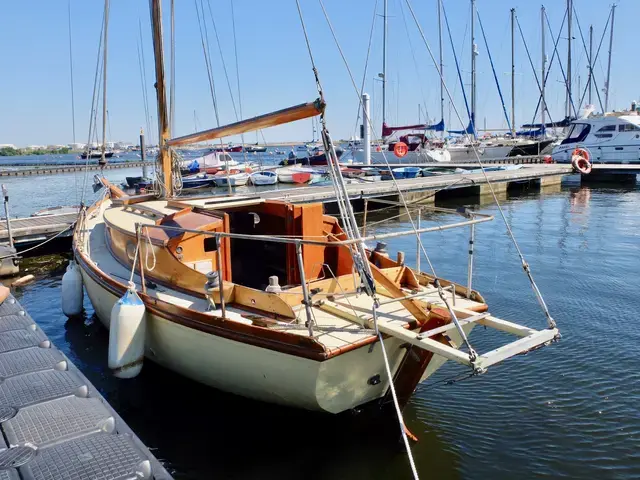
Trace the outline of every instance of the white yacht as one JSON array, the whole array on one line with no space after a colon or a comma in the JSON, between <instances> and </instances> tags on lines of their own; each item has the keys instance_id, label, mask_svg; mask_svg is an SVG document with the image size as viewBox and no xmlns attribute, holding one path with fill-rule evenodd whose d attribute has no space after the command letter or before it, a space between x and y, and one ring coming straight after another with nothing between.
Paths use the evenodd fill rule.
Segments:
<instances>
[{"instance_id":1,"label":"white yacht","mask_svg":"<svg viewBox=\"0 0 640 480\"><path fill-rule=\"evenodd\" d=\"M640 117L634 106L631 111L608 113L602 116L591 116L573 121L566 137L560 144L553 149L552 158L559 163L570 163L573 151L577 148L586 149L589 153L591 163L640 163Z\"/></svg>"}]
</instances>

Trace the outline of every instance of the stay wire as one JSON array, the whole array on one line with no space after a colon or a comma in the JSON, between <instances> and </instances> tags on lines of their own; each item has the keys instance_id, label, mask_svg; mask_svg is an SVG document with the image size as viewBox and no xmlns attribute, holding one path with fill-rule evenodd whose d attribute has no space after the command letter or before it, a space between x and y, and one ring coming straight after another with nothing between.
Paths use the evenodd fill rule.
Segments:
<instances>
[{"instance_id":1,"label":"stay wire","mask_svg":"<svg viewBox=\"0 0 640 480\"><path fill-rule=\"evenodd\" d=\"M222 65L232 104L236 121L240 121L241 119L238 114L230 80L224 57L222 48L217 28L212 11L210 0L207 1L208 8L215 36ZM240 133L244 159L246 164L247 161L244 137L244 133ZM236 67L238 63L237 54L237 47L236 50ZM234 28L234 36L235 34L235 26Z\"/></svg>"},{"instance_id":2,"label":"stay wire","mask_svg":"<svg viewBox=\"0 0 640 480\"><path fill-rule=\"evenodd\" d=\"M220 124L216 95L215 84L210 63L210 56L208 52L208 34L205 39L206 22L203 31L204 11L202 11L202 20L201 17L201 13L198 7L198 0L194 0L200 35L203 52L210 90L214 111L214 115L216 122L216 124L219 128Z\"/></svg>"},{"instance_id":3,"label":"stay wire","mask_svg":"<svg viewBox=\"0 0 640 480\"><path fill-rule=\"evenodd\" d=\"M559 30L557 35L554 35L550 25L548 23L548 29L552 39L555 38L554 43L554 47L552 56L547 70L545 76L543 80L545 87L548 83L548 79L550 75L553 65L554 60L558 54L557 46L565 23L567 18L567 12L565 9L565 13ZM542 101L542 91L538 98L538 102L534 111L531 122L531 125L535 124L535 120L538 114ZM548 108L548 104L545 99L543 107L549 116L551 123L553 123L551 115ZM542 128L547 129L543 126Z\"/></svg>"},{"instance_id":4,"label":"stay wire","mask_svg":"<svg viewBox=\"0 0 640 480\"><path fill-rule=\"evenodd\" d=\"M429 123L428 103L424 91L423 84L426 82L423 82L420 74L414 48L409 32L408 25L406 21L406 16L401 2L400 1L399 8L405 29L413 63L417 78L418 78L422 100L422 105L425 111L425 124ZM428 132L425 128L424 133Z\"/></svg>"},{"instance_id":5,"label":"stay wire","mask_svg":"<svg viewBox=\"0 0 640 480\"><path fill-rule=\"evenodd\" d=\"M507 230L509 236L516 250L521 262L523 268L529 280L535 295L547 319L549 328L556 328L556 323L551 315L539 289L534 279L529 265L526 261L522 252L495 192L493 185L489 179L487 173L478 153L477 148L473 144L473 150L486 182ZM409 0L405 0L411 12L417 27L429 52L431 58L442 79L442 72L440 72L430 47L414 12ZM457 109L454 104L453 108L459 121L463 121ZM452 101L452 99L448 88L445 83L445 90ZM409 217L413 225L411 217Z\"/></svg>"},{"instance_id":6,"label":"stay wire","mask_svg":"<svg viewBox=\"0 0 640 480\"><path fill-rule=\"evenodd\" d=\"M407 214L413 230L416 235L418 242L428 264L434 277L434 283L438 289L439 296L449 312L460 336L466 346L468 347L470 360L473 361L477 358L477 354L471 345L457 318L457 316L446 298L443 291L434 267L421 239L410 212L404 195L401 190L383 150L382 154L385 164L390 170L392 180ZM325 8L322 0L318 0L321 6L326 20L350 78L356 94L358 93L353 75L339 42ZM438 73L442 76L439 68L432 55ZM413 16L415 17L410 5L408 5ZM446 83L444 86L450 97ZM338 177L342 178L338 171ZM358 102L362 103L361 97ZM431 51L427 44L430 53L431 55Z\"/></svg>"},{"instance_id":7,"label":"stay wire","mask_svg":"<svg viewBox=\"0 0 640 480\"><path fill-rule=\"evenodd\" d=\"M519 32L531 67L534 75L534 78L540 94L540 99L542 98L543 92L542 86L538 77L535 66L534 66L527 43L524 36L517 14L516 13L515 17ZM547 109L547 113L549 114L549 119L553 122L550 114ZM575 112L575 107L573 104L573 100L571 100L572 105ZM566 76L565 78L565 85L566 83Z\"/></svg>"},{"instance_id":8,"label":"stay wire","mask_svg":"<svg viewBox=\"0 0 640 480\"><path fill-rule=\"evenodd\" d=\"M368 69L368 64L369 62L373 36L375 28L375 22L377 15L377 10L378 0L375 0L372 22L369 37L366 58L364 68L363 76L360 91L360 98L364 94L364 90L365 86ZM356 110L358 111L354 129L354 135L357 131L358 127L358 122L360 118L361 109L359 108Z\"/></svg>"},{"instance_id":9,"label":"stay wire","mask_svg":"<svg viewBox=\"0 0 640 480\"><path fill-rule=\"evenodd\" d=\"M600 106L601 110L605 113L600 93L595 76L593 69L593 65L598 58L603 41L607 32L607 28L611 19L611 12L609 15L603 31L603 34L600 41L596 55L594 59L589 59L589 53L587 49L585 40L577 12L574 7L573 11L576 18L576 22L579 30L585 54L589 60L589 68L591 75L591 80L593 81ZM584 92L581 98L580 102L581 106L588 90L588 81L585 86Z\"/></svg>"},{"instance_id":10,"label":"stay wire","mask_svg":"<svg viewBox=\"0 0 640 480\"><path fill-rule=\"evenodd\" d=\"M88 140L85 149L87 156L85 164L85 172L82 189L80 203L81 207L84 203L84 199L86 192L86 185L89 172L90 148L91 140L94 127L94 110L96 110L97 100L97 93L99 89L98 82L101 60L103 34L105 22L104 13L103 13L96 63L94 81L89 127Z\"/></svg>"}]
</instances>

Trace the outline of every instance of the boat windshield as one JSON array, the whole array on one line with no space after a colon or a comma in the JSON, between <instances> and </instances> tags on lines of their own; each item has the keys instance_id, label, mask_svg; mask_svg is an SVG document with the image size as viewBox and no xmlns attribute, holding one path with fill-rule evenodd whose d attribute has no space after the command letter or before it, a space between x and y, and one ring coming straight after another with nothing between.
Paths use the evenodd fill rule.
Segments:
<instances>
[{"instance_id":1,"label":"boat windshield","mask_svg":"<svg viewBox=\"0 0 640 480\"><path fill-rule=\"evenodd\" d=\"M566 144L580 142L584 140L589 133L591 128L590 124L575 123L571 127L567 136L562 142L562 144Z\"/></svg>"}]
</instances>

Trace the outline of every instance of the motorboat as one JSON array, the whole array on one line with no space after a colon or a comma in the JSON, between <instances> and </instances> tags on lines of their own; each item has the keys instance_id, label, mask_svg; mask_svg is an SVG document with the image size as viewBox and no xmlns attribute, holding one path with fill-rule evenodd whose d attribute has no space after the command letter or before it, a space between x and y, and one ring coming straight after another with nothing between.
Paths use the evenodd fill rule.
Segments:
<instances>
[{"instance_id":1,"label":"motorboat","mask_svg":"<svg viewBox=\"0 0 640 480\"><path fill-rule=\"evenodd\" d=\"M571 163L574 150L578 148L586 150L591 158L587 159L592 163L606 163L635 164L640 163L640 116L634 107L630 111L610 113L603 115L577 119L572 122L566 137L553 149L552 157L555 162L562 163Z\"/></svg>"},{"instance_id":2,"label":"motorboat","mask_svg":"<svg viewBox=\"0 0 640 480\"><path fill-rule=\"evenodd\" d=\"M257 145L252 145L245 147L244 146L244 151L248 153L262 153L267 151L267 147L265 146L260 146L256 144Z\"/></svg>"},{"instance_id":3,"label":"motorboat","mask_svg":"<svg viewBox=\"0 0 640 480\"><path fill-rule=\"evenodd\" d=\"M215 186L220 187L230 186L234 187L239 186L243 186L247 184L249 179L249 173L244 172L240 172L231 174L223 173L216 174L213 178L215 183Z\"/></svg>"},{"instance_id":4,"label":"motorboat","mask_svg":"<svg viewBox=\"0 0 640 480\"><path fill-rule=\"evenodd\" d=\"M271 185L275 185L278 180L278 176L276 172L268 170L264 170L260 171L254 172L249 175L249 179L250 183L256 186Z\"/></svg>"},{"instance_id":5,"label":"motorboat","mask_svg":"<svg viewBox=\"0 0 640 480\"><path fill-rule=\"evenodd\" d=\"M205 188L209 188L215 185L215 177L216 176L204 173L199 174L191 175L182 177L182 190L193 190Z\"/></svg>"},{"instance_id":6,"label":"motorboat","mask_svg":"<svg viewBox=\"0 0 640 480\"><path fill-rule=\"evenodd\" d=\"M421 167L401 167L392 169L393 175L396 179L405 179L416 178L421 172Z\"/></svg>"},{"instance_id":7,"label":"motorboat","mask_svg":"<svg viewBox=\"0 0 640 480\"><path fill-rule=\"evenodd\" d=\"M102 151L98 149L90 149L92 150L85 151L81 153L81 158L84 159L98 159L102 158ZM114 154L114 152L110 150L108 150L104 152L104 157L107 158L112 158Z\"/></svg>"},{"instance_id":8,"label":"motorboat","mask_svg":"<svg viewBox=\"0 0 640 480\"><path fill-rule=\"evenodd\" d=\"M278 181L282 183L299 184L307 183L311 180L313 176L320 176L321 174L314 169L306 167L286 167L284 168L280 168L276 170Z\"/></svg>"},{"instance_id":9,"label":"motorboat","mask_svg":"<svg viewBox=\"0 0 640 480\"><path fill-rule=\"evenodd\" d=\"M200 172L214 174L221 170L225 170L231 168L238 167L238 162L231 157L228 153L212 152L196 158L184 160L180 163L180 167L182 175L186 175Z\"/></svg>"}]
</instances>

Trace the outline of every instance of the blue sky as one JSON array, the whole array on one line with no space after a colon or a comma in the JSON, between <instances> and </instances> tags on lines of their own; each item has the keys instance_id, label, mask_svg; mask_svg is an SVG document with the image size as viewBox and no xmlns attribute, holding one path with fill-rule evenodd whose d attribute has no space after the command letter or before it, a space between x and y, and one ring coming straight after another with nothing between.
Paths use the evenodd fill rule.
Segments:
<instances>
[{"instance_id":1,"label":"blue sky","mask_svg":"<svg viewBox=\"0 0 640 480\"><path fill-rule=\"evenodd\" d=\"M71 100L69 74L67 0L35 0L0 3L0 60L3 66L0 76L0 142L20 145L66 143L72 142ZM317 94L294 0L234 0L242 104L245 117L312 100ZM108 66L108 104L111 140L133 141L145 122L137 50L140 19L146 60L147 86L154 122L156 118L152 48L147 0L111 0ZM438 117L439 80L404 0L389 0L388 81L388 124L417 122L419 103L423 121L425 104L431 119ZM194 131L194 110L200 129L216 126L193 0L176 0L176 135ZM300 0L328 104L328 122L334 138L347 138L354 133L358 101L317 0ZM477 7L486 32L507 105L510 109L510 7L515 7L536 68L540 66L540 3L527 0L477 0ZM99 0L71 0L77 142L86 141L96 55L103 5ZM636 85L640 72L635 42L628 39L635 33L640 15L640 1L619 0L616 13L610 108L622 109L640 96ZM358 86L362 79L375 0L323 0ZM210 1L236 102L237 96L230 0L204 0L214 74L222 124L236 121L208 10ZM476 25L476 41L479 50L477 124L505 129L506 125L480 29ZM523 43L516 29L516 123L530 122L539 95ZM468 0L444 0L465 81L469 83L470 58L469 35L470 9ZM374 77L381 71L382 21L377 17L365 89L372 97L376 127L381 123L381 89ZM611 6L608 0L573 0L585 37L590 24L594 25L594 44L598 44ZM437 52L436 0L411 0L429 44ZM548 100L553 120L564 117L564 88L559 67L555 60L549 77ZM304 121L264 131L267 141L311 139L311 121ZM445 31L445 78L460 111L465 111L451 50ZM577 92L578 75L583 88L587 78L586 60L576 22L574 26L574 83ZM556 0L545 4L553 30L557 33L564 11L564 1ZM594 71L600 89L604 86L608 45L607 35ZM164 1L165 33L168 41L169 1ZM566 39L559 42L559 57L566 62ZM547 34L547 54L551 60L553 42ZM460 128L459 121L453 121L447 128ZM378 0L378 12L382 13L382 0Z\"/></svg>"}]
</instances>

